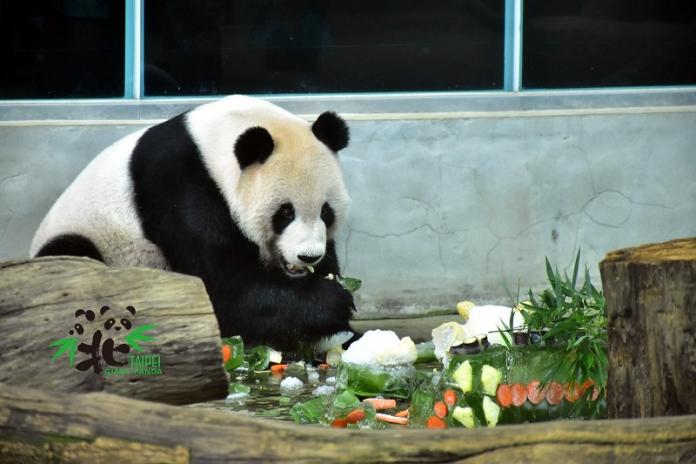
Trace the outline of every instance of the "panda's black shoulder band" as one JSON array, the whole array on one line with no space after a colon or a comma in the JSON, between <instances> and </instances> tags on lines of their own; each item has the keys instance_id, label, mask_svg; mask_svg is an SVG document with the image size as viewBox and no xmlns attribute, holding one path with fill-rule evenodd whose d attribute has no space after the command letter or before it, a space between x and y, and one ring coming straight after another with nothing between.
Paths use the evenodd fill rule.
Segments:
<instances>
[{"instance_id":1,"label":"panda's black shoulder band","mask_svg":"<svg viewBox=\"0 0 696 464\"><path fill-rule=\"evenodd\" d=\"M333 112L328 111L321 114L312 126L312 131L317 138L330 148L333 152L338 152L347 146L349 141L349 130L347 125L343 119Z\"/></svg>"},{"instance_id":2,"label":"panda's black shoulder band","mask_svg":"<svg viewBox=\"0 0 696 464\"><path fill-rule=\"evenodd\" d=\"M270 156L274 148L274 142L269 132L264 128L256 126L248 129L240 135L235 144L234 150L241 169L257 162L262 163Z\"/></svg>"}]
</instances>

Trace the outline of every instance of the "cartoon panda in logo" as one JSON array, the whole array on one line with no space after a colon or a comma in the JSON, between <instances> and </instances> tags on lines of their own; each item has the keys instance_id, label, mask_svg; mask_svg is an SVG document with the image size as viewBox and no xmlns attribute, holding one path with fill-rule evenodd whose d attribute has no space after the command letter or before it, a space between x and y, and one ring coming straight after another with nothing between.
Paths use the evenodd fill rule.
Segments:
<instances>
[{"instance_id":1,"label":"cartoon panda in logo","mask_svg":"<svg viewBox=\"0 0 696 464\"><path fill-rule=\"evenodd\" d=\"M101 152L58 199L40 225L30 249L31 256L62 255L88 256L112 266L148 266L201 277L213 304L222 336L240 335L249 344L268 344L282 350L296 349L300 343L315 342L339 332L352 331L349 324L354 306L351 294L335 281L323 278L329 274L340 275L334 240L335 232L345 220L349 198L343 181L337 153L348 145L349 135L346 123L333 112L322 113L312 124L266 101L244 96L232 96L201 106L162 123L123 138ZM127 328L123 321L114 319L109 331Z\"/></svg>"}]
</instances>

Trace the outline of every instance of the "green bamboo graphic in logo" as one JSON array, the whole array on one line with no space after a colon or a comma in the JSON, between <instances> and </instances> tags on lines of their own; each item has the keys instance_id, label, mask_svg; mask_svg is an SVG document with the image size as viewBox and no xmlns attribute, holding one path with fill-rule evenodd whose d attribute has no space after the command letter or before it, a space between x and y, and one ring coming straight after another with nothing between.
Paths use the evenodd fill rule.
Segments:
<instances>
[{"instance_id":1,"label":"green bamboo graphic in logo","mask_svg":"<svg viewBox=\"0 0 696 464\"><path fill-rule=\"evenodd\" d=\"M102 306L99 311L100 321L106 319L104 323L92 333L91 343L81 341L80 337L85 333L85 329L80 318L84 318L87 322L93 322L96 318L95 311L80 309L76 311L75 316L78 321L69 332L71 336L56 340L48 346L56 351L51 358L52 362L67 354L70 366L82 371L93 369L96 374L102 372L102 361L108 366L105 371L105 375L126 374L145 372L145 375L161 375L159 355L129 355L130 351L142 353L144 348L140 344L155 341L155 337L146 333L156 328L156 324L146 324L134 327L131 319L135 316L136 310L132 305L125 308L128 314L117 316L109 306ZM75 359L79 352L90 356L75 365ZM128 356L127 361L120 361L116 359L116 352ZM122 339L125 343L117 343L117 339Z\"/></svg>"}]
</instances>

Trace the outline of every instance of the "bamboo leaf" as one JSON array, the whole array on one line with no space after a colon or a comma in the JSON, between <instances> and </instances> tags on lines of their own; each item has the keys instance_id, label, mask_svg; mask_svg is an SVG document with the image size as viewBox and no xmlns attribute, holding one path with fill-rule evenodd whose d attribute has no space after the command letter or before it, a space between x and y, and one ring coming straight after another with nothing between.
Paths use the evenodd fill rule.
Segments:
<instances>
[{"instance_id":1,"label":"bamboo leaf","mask_svg":"<svg viewBox=\"0 0 696 464\"><path fill-rule=\"evenodd\" d=\"M52 363L53 362L65 353L68 353L69 360L71 368L74 364L74 361L77 350L79 340L75 337L65 337L67 338L62 338L55 341L50 344L48 348L59 347L51 358Z\"/></svg>"},{"instance_id":2,"label":"bamboo leaf","mask_svg":"<svg viewBox=\"0 0 696 464\"><path fill-rule=\"evenodd\" d=\"M154 324L146 324L141 326L134 328L134 330L124 337L125 341L133 350L138 352L143 351L138 342L147 342L157 340L153 337L144 333L156 327Z\"/></svg>"}]
</instances>

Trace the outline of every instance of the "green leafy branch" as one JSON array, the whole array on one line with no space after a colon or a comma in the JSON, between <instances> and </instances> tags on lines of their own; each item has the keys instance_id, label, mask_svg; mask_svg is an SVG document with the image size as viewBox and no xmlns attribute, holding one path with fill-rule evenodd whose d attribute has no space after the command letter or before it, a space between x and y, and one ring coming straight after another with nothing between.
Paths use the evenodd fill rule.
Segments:
<instances>
[{"instance_id":1,"label":"green leafy branch","mask_svg":"<svg viewBox=\"0 0 696 464\"><path fill-rule=\"evenodd\" d=\"M607 354L608 342L606 308L604 296L591 282L589 270L585 268L583 285L578 287L580 252L579 250L575 260L572 277L564 274L562 278L558 269L553 269L546 258L546 270L550 287L535 297L530 288L529 293L529 301L521 303L524 309L522 313L529 331L541 333L544 344L563 348L565 355L553 363L543 383L560 378L581 384L586 380L593 380L598 388L605 389L608 363Z\"/></svg>"}]
</instances>

